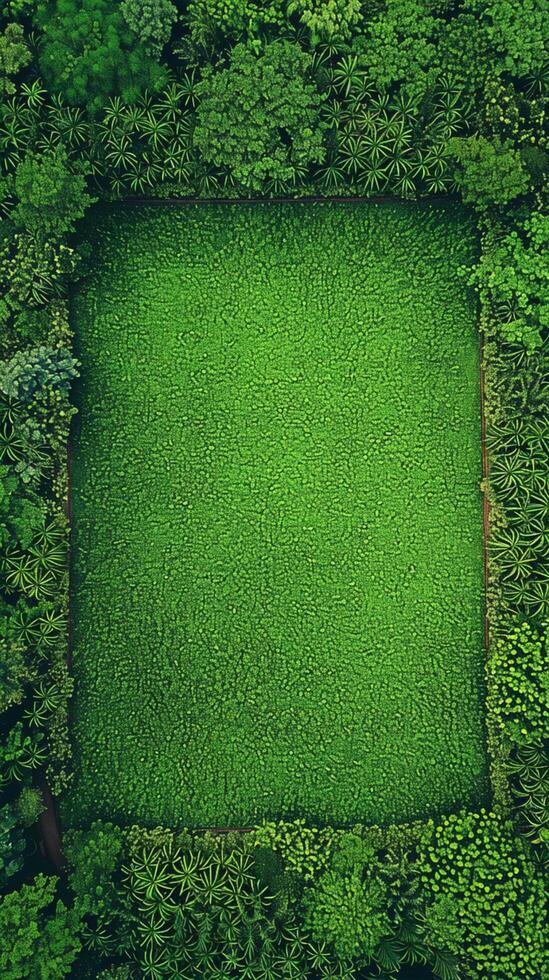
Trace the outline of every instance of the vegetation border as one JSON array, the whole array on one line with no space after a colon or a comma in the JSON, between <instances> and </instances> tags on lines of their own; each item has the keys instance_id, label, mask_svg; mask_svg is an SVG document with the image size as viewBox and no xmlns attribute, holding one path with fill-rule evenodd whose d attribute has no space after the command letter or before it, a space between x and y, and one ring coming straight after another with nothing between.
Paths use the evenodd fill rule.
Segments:
<instances>
[{"instance_id":1,"label":"vegetation border","mask_svg":"<svg viewBox=\"0 0 549 980\"><path fill-rule=\"evenodd\" d=\"M227 204L240 205L244 204L355 203L370 204L397 203L401 204L414 203L388 195L373 197L330 197L315 195L306 197L280 198L188 198L181 197L163 198L128 198L115 202L100 202L116 205L190 205ZM484 630L484 660L489 654L488 584L489 580L488 547L490 514L488 489L489 464L486 437L485 394L484 385L484 344L482 331L480 330L479 350L480 358L479 382L481 437L483 524L483 554L484 600L483 622ZM42 796L45 809L39 818L40 842L41 849L56 868L60 869L66 866L66 858L63 852L62 834L56 802L45 780L41 785ZM70 433L67 445L67 491L65 511L69 526L69 542L67 560L70 581L72 538L72 439ZM67 652L66 659L68 671L72 674L73 663L72 640L72 609L70 585L67 624ZM232 833L248 833L253 831L254 827L206 827L196 829L197 833L227 834ZM427 201L455 200L455 195L445 194L428 197ZM478 310L476 319L480 321Z\"/></svg>"}]
</instances>

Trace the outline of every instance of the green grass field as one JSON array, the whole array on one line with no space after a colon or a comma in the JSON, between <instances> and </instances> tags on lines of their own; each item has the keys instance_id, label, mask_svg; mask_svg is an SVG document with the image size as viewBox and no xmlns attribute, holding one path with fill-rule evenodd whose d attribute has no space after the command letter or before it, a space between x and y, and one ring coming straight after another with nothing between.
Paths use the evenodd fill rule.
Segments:
<instances>
[{"instance_id":1,"label":"green grass field","mask_svg":"<svg viewBox=\"0 0 549 980\"><path fill-rule=\"evenodd\" d=\"M92 272L73 299L72 314L82 368L78 422L73 440L73 604L76 778L62 817L70 825L97 818L199 826L247 826L264 817L299 816L338 823L400 821L485 799L488 791L483 726L483 602L479 356L475 301L457 272L476 252L473 222L456 204L304 204L102 207L84 227L93 249Z\"/></svg>"}]
</instances>

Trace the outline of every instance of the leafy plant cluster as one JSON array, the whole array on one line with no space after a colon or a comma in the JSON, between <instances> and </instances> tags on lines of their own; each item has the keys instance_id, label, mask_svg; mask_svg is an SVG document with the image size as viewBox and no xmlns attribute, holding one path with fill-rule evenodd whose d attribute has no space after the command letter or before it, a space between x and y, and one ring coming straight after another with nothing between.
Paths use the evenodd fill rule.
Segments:
<instances>
[{"instance_id":1,"label":"leafy plant cluster","mask_svg":"<svg viewBox=\"0 0 549 980\"><path fill-rule=\"evenodd\" d=\"M385 977L394 978L413 965L440 980L460 980L463 966L471 980L481 980L488 970L495 978L517 975L534 978L542 975L546 920L544 883L524 844L516 840L511 823L482 810L408 828L333 830L330 851L305 879L298 869L305 839L326 832L288 823L257 828L248 834L217 835L132 827L124 831L109 823L94 822L87 830L67 832L68 903L74 939L83 946L75 967L79 977L184 978L244 978L260 980ZM285 841L283 856L277 846L276 838Z\"/></svg>"}]
</instances>

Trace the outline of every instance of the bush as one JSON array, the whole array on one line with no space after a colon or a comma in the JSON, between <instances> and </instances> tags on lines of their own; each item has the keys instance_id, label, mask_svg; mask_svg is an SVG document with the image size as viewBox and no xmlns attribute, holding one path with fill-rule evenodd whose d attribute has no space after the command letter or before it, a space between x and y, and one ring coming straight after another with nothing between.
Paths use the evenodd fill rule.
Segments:
<instances>
[{"instance_id":1,"label":"bush","mask_svg":"<svg viewBox=\"0 0 549 980\"><path fill-rule=\"evenodd\" d=\"M110 916L118 903L113 878L115 872L120 865L123 840L122 832L112 824L95 821L88 830L67 832L64 838L64 849L71 868L69 875L70 886L75 895L75 906L82 915Z\"/></svg>"},{"instance_id":2,"label":"bush","mask_svg":"<svg viewBox=\"0 0 549 980\"><path fill-rule=\"evenodd\" d=\"M0 35L0 95L9 95L14 93L16 88L12 79L24 67L31 62L31 54L25 42L23 27L11 22Z\"/></svg>"},{"instance_id":3,"label":"bush","mask_svg":"<svg viewBox=\"0 0 549 980\"><path fill-rule=\"evenodd\" d=\"M487 236L482 254L476 267L469 274L469 282L478 289L483 307L488 311L502 338L507 342L523 344L530 352L541 346L543 337L549 326L549 291L546 266L546 251L549 240L549 217L539 212L534 212L522 220L519 212L516 221L502 233Z\"/></svg>"},{"instance_id":4,"label":"bush","mask_svg":"<svg viewBox=\"0 0 549 980\"><path fill-rule=\"evenodd\" d=\"M15 177L15 190L18 202L11 215L12 219L16 225L41 240L50 239L59 239L69 232L74 231L76 221L83 216L86 210L93 202L86 190L86 181L82 172L71 168L65 150L57 147L55 150L41 154L29 154L18 166Z\"/></svg>"},{"instance_id":5,"label":"bush","mask_svg":"<svg viewBox=\"0 0 549 980\"><path fill-rule=\"evenodd\" d=\"M34 678L35 673L28 663L23 643L1 633L6 629L7 617L0 622L0 714L13 705L22 703L25 692L25 686ZM4 618L5 610L0 607L0 612Z\"/></svg>"},{"instance_id":6,"label":"bush","mask_svg":"<svg viewBox=\"0 0 549 980\"><path fill-rule=\"evenodd\" d=\"M546 61L547 45L549 37L546 0L478 0L468 0L468 7L482 21L493 49L497 53L497 57L491 57L495 67L501 72L509 72L518 77L524 77L540 69Z\"/></svg>"},{"instance_id":7,"label":"bush","mask_svg":"<svg viewBox=\"0 0 549 980\"><path fill-rule=\"evenodd\" d=\"M41 814L45 809L41 793L38 789L31 787L23 787L19 796L16 802L16 806L18 818L24 827L30 827L36 823Z\"/></svg>"},{"instance_id":8,"label":"bush","mask_svg":"<svg viewBox=\"0 0 549 980\"><path fill-rule=\"evenodd\" d=\"M329 871L320 876L314 886L306 889L303 899L305 925L318 942L326 941L332 946L339 959L345 962L355 961L363 963L372 958L380 941L391 932L391 923L388 912L388 895L381 881L374 878L364 877L359 870L345 874L335 871Z\"/></svg>"},{"instance_id":9,"label":"bush","mask_svg":"<svg viewBox=\"0 0 549 980\"><path fill-rule=\"evenodd\" d=\"M300 13L300 20L311 32L313 44L323 39L340 38L348 38L355 27L359 24L361 15L361 0L291 0L288 4L288 14Z\"/></svg>"},{"instance_id":10,"label":"bush","mask_svg":"<svg viewBox=\"0 0 549 980\"><path fill-rule=\"evenodd\" d=\"M24 548L29 546L35 532L43 527L46 509L44 502L33 493L22 489L18 477L12 472L10 467L0 465L0 548L4 548L8 544L18 544Z\"/></svg>"},{"instance_id":11,"label":"bush","mask_svg":"<svg viewBox=\"0 0 549 980\"><path fill-rule=\"evenodd\" d=\"M319 117L321 97L309 78L312 62L311 56L289 41L277 41L267 45L258 55L241 43L232 49L229 67L221 70L206 68L196 90L199 101L194 141L205 161L218 167L225 167L245 189L260 190L267 181L293 184L302 180L311 164L320 162L324 155Z\"/></svg>"},{"instance_id":12,"label":"bush","mask_svg":"<svg viewBox=\"0 0 549 980\"><path fill-rule=\"evenodd\" d=\"M9 399L29 403L42 389L52 389L68 396L71 383L78 375L77 362L69 350L62 348L56 349L40 346L17 352L9 361L0 362L0 392Z\"/></svg>"},{"instance_id":13,"label":"bush","mask_svg":"<svg viewBox=\"0 0 549 980\"><path fill-rule=\"evenodd\" d=\"M169 40L173 25L177 18L177 7L169 0L123 0L120 9L129 28L139 39L147 51L155 58L159 57L163 48Z\"/></svg>"},{"instance_id":14,"label":"bush","mask_svg":"<svg viewBox=\"0 0 549 980\"><path fill-rule=\"evenodd\" d=\"M282 856L287 870L293 872L305 881L311 881L321 871L328 869L332 849L337 839L337 832L330 827L320 828L306 826L304 819L291 822L281 821L277 823L266 822L255 831L255 846L269 848Z\"/></svg>"},{"instance_id":15,"label":"bush","mask_svg":"<svg viewBox=\"0 0 549 980\"><path fill-rule=\"evenodd\" d=\"M188 8L189 23L193 40L202 44L218 39L220 35L225 38L240 39L244 37L255 38L260 33L274 27L281 29L284 25L284 0L190 0Z\"/></svg>"},{"instance_id":16,"label":"bush","mask_svg":"<svg viewBox=\"0 0 549 980\"><path fill-rule=\"evenodd\" d=\"M427 906L428 941L433 947L445 949L458 956L469 980L507 980L511 977L536 980L543 975L547 936L546 897L542 878L532 862L525 845L515 836L513 825L495 814L482 810L478 813L462 813L445 818L439 826L431 826L431 834L420 851L418 866Z\"/></svg>"},{"instance_id":17,"label":"bush","mask_svg":"<svg viewBox=\"0 0 549 980\"><path fill-rule=\"evenodd\" d=\"M443 22L434 17L430 9L431 5L417 0L389 0L386 7L366 22L364 34L357 39L356 48L362 64L377 88L384 91L397 83L401 84L404 91L415 98L423 97L428 89L433 87L439 72L437 44Z\"/></svg>"},{"instance_id":18,"label":"bush","mask_svg":"<svg viewBox=\"0 0 549 980\"><path fill-rule=\"evenodd\" d=\"M24 854L26 847L24 835L20 826L16 806L11 803L0 807L0 890L4 890L9 884L9 880L22 869L24 862ZM1 942L5 941L3 934Z\"/></svg>"},{"instance_id":19,"label":"bush","mask_svg":"<svg viewBox=\"0 0 549 980\"><path fill-rule=\"evenodd\" d=\"M493 686L490 713L498 727L513 743L525 745L549 737L549 675L547 669L546 635L525 622L511 629L504 638L496 637L493 642L488 666Z\"/></svg>"},{"instance_id":20,"label":"bush","mask_svg":"<svg viewBox=\"0 0 549 980\"><path fill-rule=\"evenodd\" d=\"M0 899L0 933L2 940L0 947L0 973L3 980L60 980L68 974L81 946L78 936L79 921L75 913L67 909L61 901L54 903L57 882L57 878L38 875L31 885L23 885L21 889Z\"/></svg>"},{"instance_id":21,"label":"bush","mask_svg":"<svg viewBox=\"0 0 549 980\"><path fill-rule=\"evenodd\" d=\"M453 137L448 143L448 154L454 162L453 176L465 202L480 210L496 205L504 205L527 192L529 184L529 177L523 166L521 155L510 142L503 142L495 136L492 141L483 136L473 136L464 138Z\"/></svg>"}]
</instances>

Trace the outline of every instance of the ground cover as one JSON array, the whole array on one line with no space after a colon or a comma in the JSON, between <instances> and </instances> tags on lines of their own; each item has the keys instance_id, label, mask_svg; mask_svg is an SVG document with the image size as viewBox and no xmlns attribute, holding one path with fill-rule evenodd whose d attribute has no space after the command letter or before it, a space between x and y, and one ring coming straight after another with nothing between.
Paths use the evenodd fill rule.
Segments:
<instances>
[{"instance_id":1,"label":"ground cover","mask_svg":"<svg viewBox=\"0 0 549 980\"><path fill-rule=\"evenodd\" d=\"M483 725L482 532L478 333L475 302L457 271L475 257L474 224L458 204L300 204L101 207L85 222L83 235L92 245L92 272L72 299L72 320L83 375L77 397L80 413L73 441L73 640L76 695L72 722L77 776L63 809L64 821L73 824L103 818L196 826L247 825L265 817L303 815L319 823L399 821L483 799L487 791Z\"/></svg>"}]
</instances>

